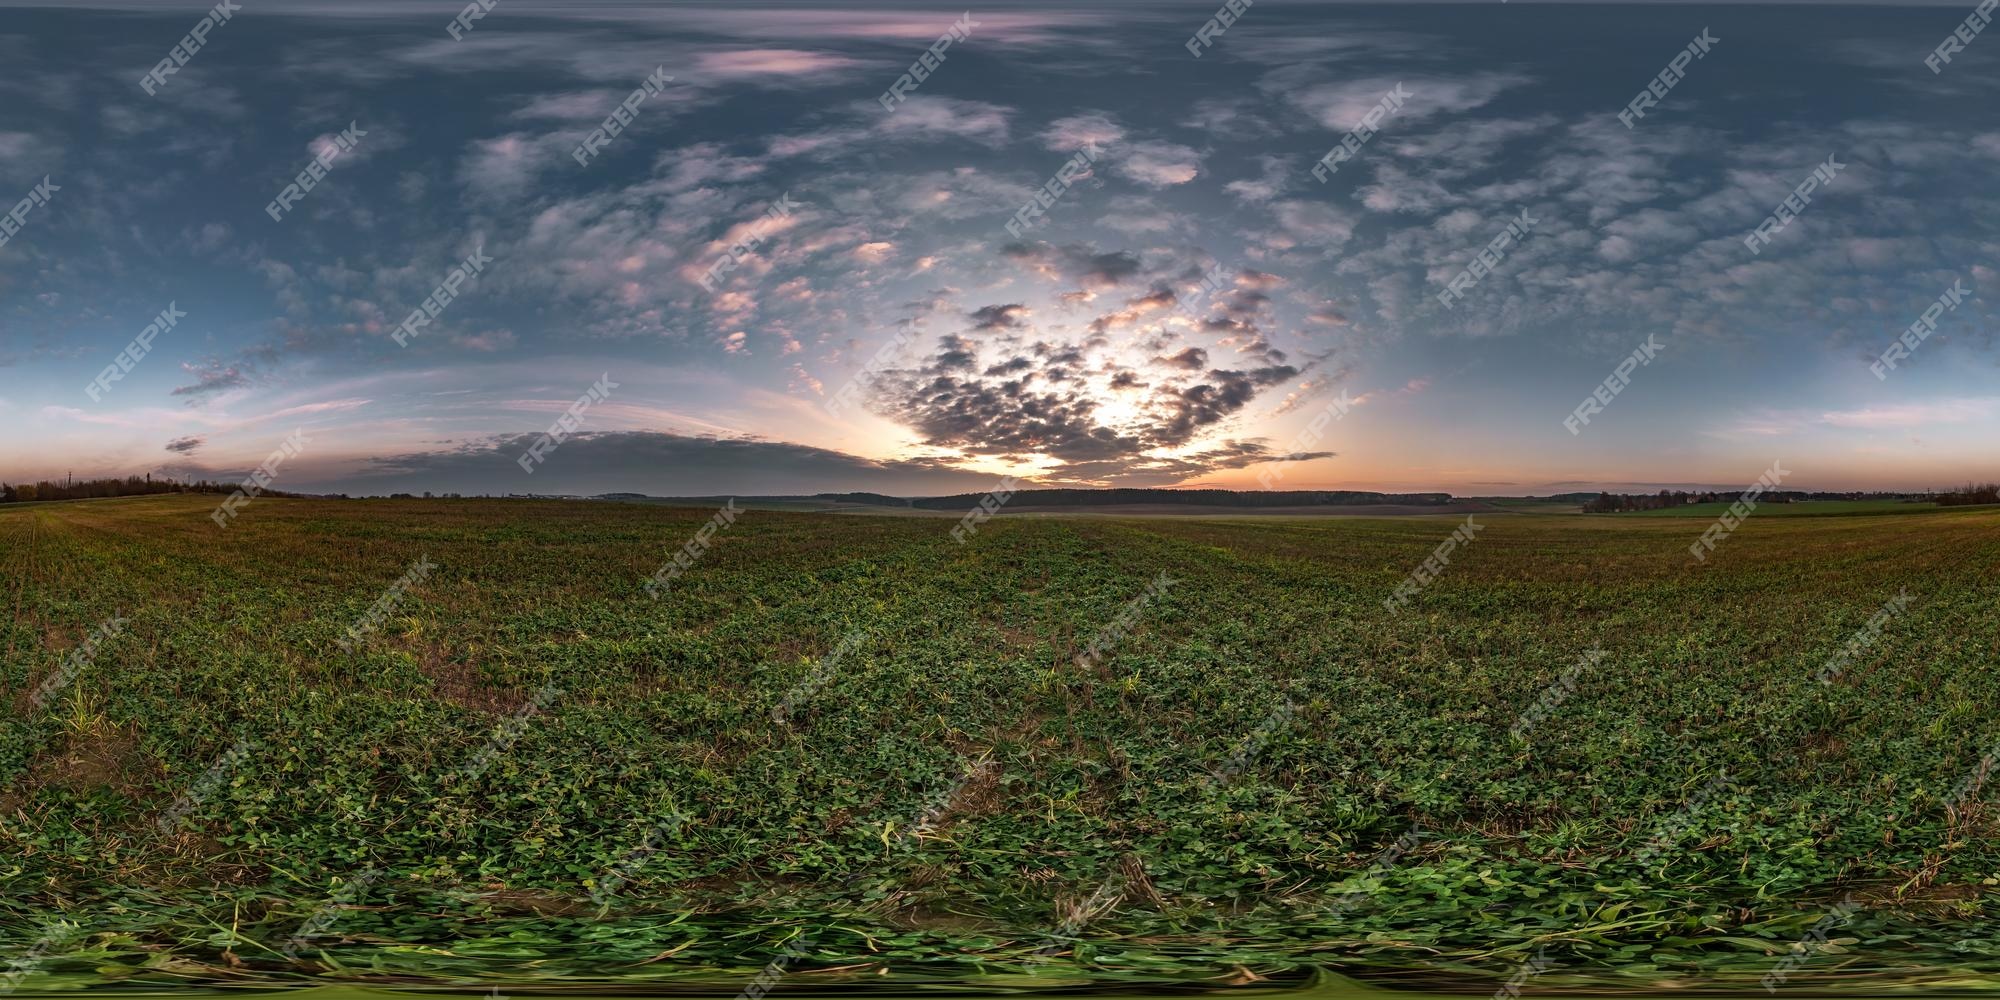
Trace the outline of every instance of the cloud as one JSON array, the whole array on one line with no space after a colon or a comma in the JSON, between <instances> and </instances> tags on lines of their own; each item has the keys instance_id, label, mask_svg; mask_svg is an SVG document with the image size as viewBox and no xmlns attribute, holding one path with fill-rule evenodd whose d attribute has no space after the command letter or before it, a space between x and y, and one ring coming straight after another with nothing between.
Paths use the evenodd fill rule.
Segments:
<instances>
[{"instance_id":1,"label":"cloud","mask_svg":"<svg viewBox=\"0 0 2000 1000\"><path fill-rule=\"evenodd\" d=\"M905 495L953 492L990 486L992 476L956 470L930 460L877 460L805 445L756 439L693 436L651 431L585 432L568 437L531 476L524 476L516 459L541 436L537 433L505 434L474 440L446 450L405 453L373 460L356 476L332 480L337 488L353 492L387 492L415 488L475 492L641 492L657 495L773 495L855 490L871 490Z\"/></svg>"},{"instance_id":2,"label":"cloud","mask_svg":"<svg viewBox=\"0 0 2000 1000\"><path fill-rule=\"evenodd\" d=\"M1868 407L1852 410L1826 412L1820 415L1820 422L1836 427L1871 430L1913 428L1969 422L1991 418L2000 406L2000 398L1958 398L1919 403Z\"/></svg>"},{"instance_id":3,"label":"cloud","mask_svg":"<svg viewBox=\"0 0 2000 1000\"><path fill-rule=\"evenodd\" d=\"M169 441L165 446L165 450L182 455L189 455L193 453L206 443L206 438L199 436L186 436Z\"/></svg>"},{"instance_id":4,"label":"cloud","mask_svg":"<svg viewBox=\"0 0 2000 1000\"><path fill-rule=\"evenodd\" d=\"M1260 81L1259 87L1301 110L1337 136L1355 127L1394 88L1400 86L1410 95L1392 120L1400 125L1438 115L1453 115L1480 108L1508 89L1529 84L1531 78L1515 73L1489 72L1462 76L1386 75L1327 82L1303 83L1301 78L1319 76L1324 69L1307 64L1275 71Z\"/></svg>"},{"instance_id":5,"label":"cloud","mask_svg":"<svg viewBox=\"0 0 2000 1000\"><path fill-rule=\"evenodd\" d=\"M211 360L199 365L183 363L182 369L195 377L195 382L172 389L171 395L192 397L197 399L250 384L248 376L236 366Z\"/></svg>"},{"instance_id":6,"label":"cloud","mask_svg":"<svg viewBox=\"0 0 2000 1000\"><path fill-rule=\"evenodd\" d=\"M580 129L541 134L516 132L490 139L474 140L469 146L460 166L459 179L478 193L493 198L511 198L524 194L540 173L560 164L586 133Z\"/></svg>"},{"instance_id":7,"label":"cloud","mask_svg":"<svg viewBox=\"0 0 2000 1000\"><path fill-rule=\"evenodd\" d=\"M769 48L750 48L701 53L696 59L696 68L689 76L704 82L760 79L772 77L796 78L802 82L817 81L863 65L862 60L817 51Z\"/></svg>"},{"instance_id":8,"label":"cloud","mask_svg":"<svg viewBox=\"0 0 2000 1000\"><path fill-rule=\"evenodd\" d=\"M846 124L772 137L766 142L766 151L772 158L809 157L819 160L833 160L863 147L885 142L907 143L964 140L990 147L1003 146L1009 139L1013 109L988 102L918 94L897 105L893 112L886 113L874 100L851 103L842 110Z\"/></svg>"},{"instance_id":9,"label":"cloud","mask_svg":"<svg viewBox=\"0 0 2000 1000\"><path fill-rule=\"evenodd\" d=\"M1201 154L1187 146L1164 141L1148 140L1128 144L1111 155L1111 169L1138 183L1151 188L1161 188L1188 183L1200 173Z\"/></svg>"},{"instance_id":10,"label":"cloud","mask_svg":"<svg viewBox=\"0 0 2000 1000\"><path fill-rule=\"evenodd\" d=\"M1026 306L1018 303L982 306L968 315L974 321L976 330L1020 329L1026 325L1024 321L1029 312Z\"/></svg>"},{"instance_id":11,"label":"cloud","mask_svg":"<svg viewBox=\"0 0 2000 1000\"><path fill-rule=\"evenodd\" d=\"M1104 252L1079 244L1071 244L1058 247L1047 243L1011 243L1000 248L1000 253L1005 257L1025 263L1035 272L1047 278L1064 280L1080 285L1083 290L1099 291L1120 285L1138 275L1141 269L1141 260L1136 254L1124 250Z\"/></svg>"},{"instance_id":12,"label":"cloud","mask_svg":"<svg viewBox=\"0 0 2000 1000\"><path fill-rule=\"evenodd\" d=\"M1045 148L1053 151L1070 152L1089 147L1107 147L1122 141L1127 133L1126 129L1108 114L1101 112L1091 112L1056 119L1039 135Z\"/></svg>"}]
</instances>

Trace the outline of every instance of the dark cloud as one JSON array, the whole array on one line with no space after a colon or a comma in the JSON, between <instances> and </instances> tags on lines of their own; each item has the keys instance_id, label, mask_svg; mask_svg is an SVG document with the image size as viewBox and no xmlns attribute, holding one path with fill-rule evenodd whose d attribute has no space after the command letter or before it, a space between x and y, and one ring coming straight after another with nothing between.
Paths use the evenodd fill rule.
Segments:
<instances>
[{"instance_id":1,"label":"dark cloud","mask_svg":"<svg viewBox=\"0 0 2000 1000\"><path fill-rule=\"evenodd\" d=\"M1024 263L1044 277L1069 281L1079 285L1085 290L1096 290L1118 286L1138 275L1141 270L1141 258L1129 251L1100 252L1079 243L1057 247L1046 242L1008 244L999 249L1003 256Z\"/></svg>"},{"instance_id":2,"label":"dark cloud","mask_svg":"<svg viewBox=\"0 0 2000 1000\"><path fill-rule=\"evenodd\" d=\"M202 397L249 384L249 378L238 367L211 360L199 366L183 363L182 368L195 376L195 382L180 386L170 392L175 396Z\"/></svg>"},{"instance_id":3,"label":"dark cloud","mask_svg":"<svg viewBox=\"0 0 2000 1000\"><path fill-rule=\"evenodd\" d=\"M1243 370L1210 369L1195 382L1163 385L1144 397L1137 414L1123 414L1113 427L1099 413L1101 390L1090 385L1107 377L1110 391L1144 386L1137 374L1073 344L1038 342L1025 355L998 358L973 377L975 353L958 337L920 368L886 371L875 383L874 407L879 414L915 430L925 445L983 457L1047 455L1064 463L1050 481L1102 483L1163 482L1277 458L1259 441L1213 443L1190 455L1166 457L1152 453L1196 442L1263 392L1298 375L1300 370L1286 364ZM1191 347L1158 362L1180 371L1201 372L1209 363L1206 350Z\"/></svg>"},{"instance_id":4,"label":"dark cloud","mask_svg":"<svg viewBox=\"0 0 2000 1000\"><path fill-rule=\"evenodd\" d=\"M1023 321L1030 312L1025 305L1017 303L983 306L968 315L974 321L976 330L997 330L1022 328L1027 324Z\"/></svg>"},{"instance_id":5,"label":"dark cloud","mask_svg":"<svg viewBox=\"0 0 2000 1000\"><path fill-rule=\"evenodd\" d=\"M1166 416L1149 435L1149 445L1156 447L1178 447L1186 444L1202 431L1239 411L1253 399L1261 389L1283 383L1298 374L1298 369L1288 366L1274 366L1251 371L1213 370L1208 373L1208 381L1175 390L1166 390L1159 393Z\"/></svg>"},{"instance_id":6,"label":"dark cloud","mask_svg":"<svg viewBox=\"0 0 2000 1000\"><path fill-rule=\"evenodd\" d=\"M380 493L426 489L468 493L572 493L639 492L654 495L773 495L866 490L905 495L939 494L990 487L992 476L960 471L930 460L879 461L811 446L763 440L705 437L639 431L579 433L561 443L532 475L523 472L516 459L542 435L533 433L489 437L445 451L411 453L376 459L360 476L318 485L320 491Z\"/></svg>"},{"instance_id":7,"label":"dark cloud","mask_svg":"<svg viewBox=\"0 0 2000 1000\"><path fill-rule=\"evenodd\" d=\"M206 443L206 439L200 436L187 436L172 440L165 445L165 450L183 455L190 455Z\"/></svg>"}]
</instances>

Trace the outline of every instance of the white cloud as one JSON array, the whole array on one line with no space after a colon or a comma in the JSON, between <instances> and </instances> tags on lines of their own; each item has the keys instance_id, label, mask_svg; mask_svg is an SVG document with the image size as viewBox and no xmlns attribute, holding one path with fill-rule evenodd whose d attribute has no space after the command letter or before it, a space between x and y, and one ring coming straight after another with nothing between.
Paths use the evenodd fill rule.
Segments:
<instances>
[{"instance_id":1,"label":"white cloud","mask_svg":"<svg viewBox=\"0 0 2000 1000\"><path fill-rule=\"evenodd\" d=\"M1111 168L1119 174L1148 187L1161 188L1187 183L1199 175L1201 155L1190 147L1163 141L1145 140L1122 147L1110 154Z\"/></svg>"}]
</instances>

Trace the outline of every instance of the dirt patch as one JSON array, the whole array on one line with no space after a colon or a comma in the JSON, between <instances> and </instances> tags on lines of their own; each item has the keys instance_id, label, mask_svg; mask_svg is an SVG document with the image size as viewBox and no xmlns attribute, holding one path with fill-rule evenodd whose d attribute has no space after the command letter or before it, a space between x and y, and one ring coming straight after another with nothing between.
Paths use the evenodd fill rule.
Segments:
<instances>
[{"instance_id":1,"label":"dirt patch","mask_svg":"<svg viewBox=\"0 0 2000 1000\"><path fill-rule=\"evenodd\" d=\"M998 812L1005 799L1002 769L997 761L987 760L974 768L965 778L931 824L932 829L943 830L960 819L988 816Z\"/></svg>"},{"instance_id":2,"label":"dirt patch","mask_svg":"<svg viewBox=\"0 0 2000 1000\"><path fill-rule=\"evenodd\" d=\"M1003 625L995 625L1007 648L1016 650L1033 648L1040 641L1038 636L1030 630Z\"/></svg>"},{"instance_id":3,"label":"dirt patch","mask_svg":"<svg viewBox=\"0 0 2000 1000\"><path fill-rule=\"evenodd\" d=\"M991 920L955 912L927 903L914 903L889 911L884 918L893 925L905 930L937 932L944 934L967 934L992 933L1000 930L1001 925Z\"/></svg>"},{"instance_id":4,"label":"dirt patch","mask_svg":"<svg viewBox=\"0 0 2000 1000\"><path fill-rule=\"evenodd\" d=\"M15 789L0 798L0 814L21 808L41 788L57 788L77 793L107 789L132 799L145 799L165 774L157 761L141 751L136 733L127 728L103 724L88 731L67 733L61 747L30 762L26 776Z\"/></svg>"},{"instance_id":5,"label":"dirt patch","mask_svg":"<svg viewBox=\"0 0 2000 1000\"><path fill-rule=\"evenodd\" d=\"M452 660L441 647L429 647L419 655L419 670L432 680L437 695L461 707L492 715L511 715L529 702L529 696L518 689L489 686L477 664Z\"/></svg>"}]
</instances>

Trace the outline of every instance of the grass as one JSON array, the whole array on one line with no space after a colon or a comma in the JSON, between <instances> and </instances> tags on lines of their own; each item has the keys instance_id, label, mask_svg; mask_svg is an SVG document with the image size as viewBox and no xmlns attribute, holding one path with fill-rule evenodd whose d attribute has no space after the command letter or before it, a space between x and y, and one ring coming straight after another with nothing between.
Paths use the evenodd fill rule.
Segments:
<instances>
[{"instance_id":1,"label":"grass","mask_svg":"<svg viewBox=\"0 0 2000 1000\"><path fill-rule=\"evenodd\" d=\"M23 987L128 983L627 981L656 987L743 980L793 947L789 982L969 980L992 985L1278 977L1317 965L1376 982L1497 986L1538 953L1550 966L1533 984L1754 983L1843 898L1862 906L1791 979L1820 985L1990 975L2000 847L1990 811L1945 804L1999 734L2000 510L1826 519L1754 516L1700 566L1685 553L1701 525L1647 518L1498 515L1400 615L1380 603L1452 531L1453 519L996 519L959 547L938 520L745 511L657 602L641 586L714 511L594 502L257 500L225 531L207 519L213 497L0 507L0 703L0 941L40 956ZM27 698L90 629L117 614L127 623L45 708ZM436 565L353 654L337 642L421 556ZM1814 676L1901 588L1913 598L1829 686ZM1162 571L1174 581L1095 665L1075 659ZM1591 649L1605 654L1522 736L1509 731ZM284 944L305 924L322 932L286 957Z\"/></svg>"}]
</instances>

